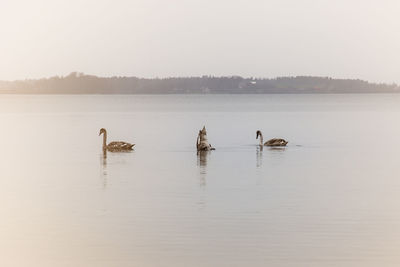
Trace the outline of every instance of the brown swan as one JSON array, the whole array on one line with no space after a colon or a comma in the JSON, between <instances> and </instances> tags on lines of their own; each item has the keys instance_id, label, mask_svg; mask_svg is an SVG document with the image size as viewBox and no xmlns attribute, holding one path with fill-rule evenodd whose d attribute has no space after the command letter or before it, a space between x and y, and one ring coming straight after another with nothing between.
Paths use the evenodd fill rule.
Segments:
<instances>
[{"instance_id":1,"label":"brown swan","mask_svg":"<svg viewBox=\"0 0 400 267\"><path fill-rule=\"evenodd\" d=\"M99 137L102 133L103 135L103 150L113 152L124 152L133 150L133 146L136 144L132 144L125 142L121 141L111 142L108 144L107 143L107 133L106 129L102 128L101 128L99 133Z\"/></svg>"},{"instance_id":2,"label":"brown swan","mask_svg":"<svg viewBox=\"0 0 400 267\"><path fill-rule=\"evenodd\" d=\"M275 138L271 139L264 143L263 142L263 136L261 131L259 130L257 130L256 134L256 138L257 140L260 135L260 145L263 146L263 145L266 146L276 147L279 146L286 146L288 142L289 141L287 141L283 139Z\"/></svg>"},{"instance_id":3,"label":"brown swan","mask_svg":"<svg viewBox=\"0 0 400 267\"><path fill-rule=\"evenodd\" d=\"M207 134L205 126L204 126L202 130L199 130L198 136L196 141L196 145L197 151L207 151L214 150L216 149L212 147L211 144L208 143Z\"/></svg>"}]
</instances>

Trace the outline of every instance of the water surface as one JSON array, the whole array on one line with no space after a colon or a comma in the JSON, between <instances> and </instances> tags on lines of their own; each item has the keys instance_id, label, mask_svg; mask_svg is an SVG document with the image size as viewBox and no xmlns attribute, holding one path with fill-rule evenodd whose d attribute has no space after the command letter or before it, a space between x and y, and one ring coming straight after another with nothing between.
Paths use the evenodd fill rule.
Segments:
<instances>
[{"instance_id":1,"label":"water surface","mask_svg":"<svg viewBox=\"0 0 400 267\"><path fill-rule=\"evenodd\" d=\"M1 266L105 266L394 266L400 265L400 178L400 126L400 95L205 95L133 96L2 96L0 100L1 145L0 164L0 234ZM109 141L120 140L136 143L135 152L102 154L99 130L107 127ZM280 137L290 140L286 149L260 149L255 138L258 129L263 131L264 139ZM218 150L197 155L195 148L197 132L203 125L207 126L209 141Z\"/></svg>"}]
</instances>

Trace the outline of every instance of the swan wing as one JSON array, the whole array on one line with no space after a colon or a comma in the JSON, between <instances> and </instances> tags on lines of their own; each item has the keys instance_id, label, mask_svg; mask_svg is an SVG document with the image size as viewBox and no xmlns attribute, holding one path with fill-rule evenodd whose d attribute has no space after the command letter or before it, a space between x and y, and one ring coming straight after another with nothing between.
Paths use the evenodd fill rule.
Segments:
<instances>
[{"instance_id":1,"label":"swan wing","mask_svg":"<svg viewBox=\"0 0 400 267\"><path fill-rule=\"evenodd\" d=\"M286 146L286 145L288 142L286 140L278 138L274 138L269 140L263 145L268 146Z\"/></svg>"},{"instance_id":2,"label":"swan wing","mask_svg":"<svg viewBox=\"0 0 400 267\"><path fill-rule=\"evenodd\" d=\"M132 147L136 144L131 144L126 142L120 141L115 141L108 144L107 147L110 151L116 151L131 150L134 148Z\"/></svg>"}]
</instances>

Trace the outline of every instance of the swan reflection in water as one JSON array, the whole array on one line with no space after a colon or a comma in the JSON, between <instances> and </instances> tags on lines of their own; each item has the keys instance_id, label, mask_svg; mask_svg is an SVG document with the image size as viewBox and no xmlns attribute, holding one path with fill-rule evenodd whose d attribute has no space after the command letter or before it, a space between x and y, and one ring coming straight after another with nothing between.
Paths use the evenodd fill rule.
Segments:
<instances>
[{"instance_id":1,"label":"swan reflection in water","mask_svg":"<svg viewBox=\"0 0 400 267\"><path fill-rule=\"evenodd\" d=\"M101 166L102 168L101 173L101 177L103 180L103 188L106 188L107 186L107 149L103 149L102 152L102 154L100 156Z\"/></svg>"},{"instance_id":2,"label":"swan reflection in water","mask_svg":"<svg viewBox=\"0 0 400 267\"><path fill-rule=\"evenodd\" d=\"M276 158L280 158L279 154L284 155L280 153L283 153L286 149L286 147L272 147L264 148L264 146L262 145L257 145L256 148L256 167L258 168L262 166L263 160L263 150L265 154L266 153L267 153L267 157L270 156Z\"/></svg>"},{"instance_id":3,"label":"swan reflection in water","mask_svg":"<svg viewBox=\"0 0 400 267\"><path fill-rule=\"evenodd\" d=\"M256 165L257 169L259 167L261 167L262 163L262 159L263 155L262 154L263 150L263 146L259 145L260 146L256 146Z\"/></svg>"},{"instance_id":4,"label":"swan reflection in water","mask_svg":"<svg viewBox=\"0 0 400 267\"><path fill-rule=\"evenodd\" d=\"M208 157L211 152L209 151L198 151L197 154L197 165L199 166L200 170L200 184L201 186L205 186L206 184L207 166Z\"/></svg>"}]
</instances>

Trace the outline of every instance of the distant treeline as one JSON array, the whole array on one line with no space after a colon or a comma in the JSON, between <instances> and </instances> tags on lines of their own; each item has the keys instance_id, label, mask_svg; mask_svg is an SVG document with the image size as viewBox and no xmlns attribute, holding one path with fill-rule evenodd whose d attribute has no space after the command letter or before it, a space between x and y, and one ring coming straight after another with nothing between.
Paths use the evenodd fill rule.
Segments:
<instances>
[{"instance_id":1,"label":"distant treeline","mask_svg":"<svg viewBox=\"0 0 400 267\"><path fill-rule=\"evenodd\" d=\"M238 76L222 77L207 76L197 77L167 78L159 78L149 79L133 77L110 77L106 78L74 72L64 77L57 76L49 78L33 80L5 81L0 81L0 93L17 94L255 94L296 93L389 93L400 92L400 87L395 84L383 84L371 83L357 79L334 79L327 77L311 77L307 76L285 77L271 79L257 78L243 78Z\"/></svg>"}]
</instances>

